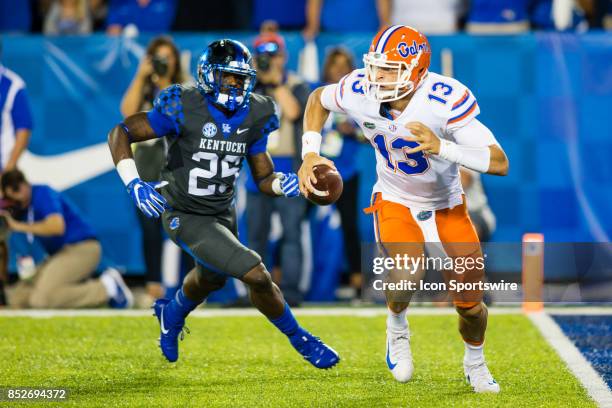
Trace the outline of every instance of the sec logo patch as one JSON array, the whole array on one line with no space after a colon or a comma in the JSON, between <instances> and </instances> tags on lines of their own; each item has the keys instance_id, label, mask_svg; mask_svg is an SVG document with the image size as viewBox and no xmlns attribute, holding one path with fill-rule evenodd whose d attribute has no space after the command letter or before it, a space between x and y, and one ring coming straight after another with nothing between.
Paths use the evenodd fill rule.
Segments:
<instances>
[{"instance_id":1,"label":"sec logo patch","mask_svg":"<svg viewBox=\"0 0 612 408\"><path fill-rule=\"evenodd\" d=\"M210 138L214 137L217 133L217 127L214 123L210 122L208 122L202 127L202 132L205 137Z\"/></svg>"}]
</instances>

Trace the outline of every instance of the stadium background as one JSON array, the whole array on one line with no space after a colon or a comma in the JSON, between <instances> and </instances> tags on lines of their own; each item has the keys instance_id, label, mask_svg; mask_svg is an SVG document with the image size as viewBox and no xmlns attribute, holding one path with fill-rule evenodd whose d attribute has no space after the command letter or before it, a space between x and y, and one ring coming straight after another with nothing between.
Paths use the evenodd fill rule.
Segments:
<instances>
[{"instance_id":1,"label":"stadium background","mask_svg":"<svg viewBox=\"0 0 612 408\"><path fill-rule=\"evenodd\" d=\"M542 232L549 242L609 242L612 228L609 204L612 200L612 144L609 114L612 103L612 36L598 32L585 34L538 33L514 36L430 36L433 53L432 71L441 72L441 52L451 52L453 75L473 90L481 107L480 119L492 129L508 154L511 164L510 176L502 178L485 176L483 181L498 224L493 240L497 242L519 242L524 232ZM35 125L29 151L39 157L59 155L82 148L105 144L107 131L120 120L119 103L150 37L145 35L134 38L94 35L86 37L55 38L31 36L4 36L3 63L20 74L28 85ZM50 173L29 165L25 169L33 180L59 186L81 208L101 236L106 260L126 270L130 275L141 275L144 269L140 249L140 231L133 206L110 162L109 154L94 162L83 162L82 167L72 168L58 160L53 163L57 171ZM341 236L336 218L329 210L320 209L311 215L311 227L313 259L310 268L317 271L316 279L310 278L310 300L331 300L341 257ZM320 63L328 46L343 43L359 57L367 50L371 34L321 35L316 40ZM374 179L374 150L364 144L357 159L362 179L359 207L366 207ZM181 50L192 52L191 64L207 43L224 35L220 33L173 36ZM299 33L285 35L289 54L289 69L297 69L299 54L305 43ZM372 242L373 236L370 218L362 214L360 221L361 241ZM496 262L496 268L520 272L520 261L511 256ZM82 182L71 186L62 185L62 172L76 179L82 174ZM256 33L241 33L233 37L250 45ZM89 166L100 174L88 180ZM548 278L556 271L547 269Z\"/></svg>"}]
</instances>

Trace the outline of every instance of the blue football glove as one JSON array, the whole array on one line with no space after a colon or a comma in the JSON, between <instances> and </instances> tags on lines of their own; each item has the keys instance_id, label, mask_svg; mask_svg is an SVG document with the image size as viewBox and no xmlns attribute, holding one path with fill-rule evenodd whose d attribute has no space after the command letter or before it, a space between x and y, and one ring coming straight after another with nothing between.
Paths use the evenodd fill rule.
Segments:
<instances>
[{"instance_id":1,"label":"blue football glove","mask_svg":"<svg viewBox=\"0 0 612 408\"><path fill-rule=\"evenodd\" d=\"M300 195L299 185L298 180L298 176L294 173L282 173L281 178L280 176L281 190L285 197L295 197Z\"/></svg>"},{"instance_id":2,"label":"blue football glove","mask_svg":"<svg viewBox=\"0 0 612 408\"><path fill-rule=\"evenodd\" d=\"M167 185L167 182L163 182L151 183L142 181L139 177L128 183L127 190L139 209L149 218L159 218L164 211L167 205L167 202L164 197L154 189Z\"/></svg>"}]
</instances>

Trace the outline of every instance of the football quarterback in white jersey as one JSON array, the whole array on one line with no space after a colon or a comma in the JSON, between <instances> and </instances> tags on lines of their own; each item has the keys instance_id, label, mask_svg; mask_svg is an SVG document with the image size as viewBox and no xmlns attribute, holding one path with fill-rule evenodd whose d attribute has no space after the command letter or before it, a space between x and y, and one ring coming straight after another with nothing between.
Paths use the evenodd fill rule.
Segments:
<instances>
[{"instance_id":1,"label":"football quarterback in white jersey","mask_svg":"<svg viewBox=\"0 0 612 408\"><path fill-rule=\"evenodd\" d=\"M470 90L458 81L429 71L431 52L427 37L409 26L397 25L382 29L374 38L368 53L363 56L364 68L353 71L338 83L316 89L310 96L305 112L302 156L304 160L299 171L300 187L305 194L314 191L315 178L313 168L321 163L333 166L333 162L319 156L321 130L329 112L344 112L358 123L376 152L377 181L373 189L372 204L366 211L373 214L376 239L386 256L402 255L419 256L426 243L438 243L444 255L453 259L483 259L477 235L468 215L458 167L463 166L482 173L506 176L509 164L506 155L490 130L475 118L480 112L476 99ZM452 295L459 319L459 330L465 344L464 373L475 392L499 392L500 388L493 378L485 362L483 350L488 312L482 301L482 289ZM388 309L386 359L389 368L397 381L406 382L412 377L413 367L406 310L413 292L394 293L386 291ZM481 263L458 275L458 279L467 283L482 282L485 274ZM399 243L412 243L412 245L392 245Z\"/></svg>"}]
</instances>

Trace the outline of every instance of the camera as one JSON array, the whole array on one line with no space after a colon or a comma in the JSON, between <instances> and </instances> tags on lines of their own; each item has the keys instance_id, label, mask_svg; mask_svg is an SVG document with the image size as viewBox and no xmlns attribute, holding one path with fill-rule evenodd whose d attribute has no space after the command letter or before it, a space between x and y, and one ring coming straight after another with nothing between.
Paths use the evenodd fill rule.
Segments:
<instances>
[{"instance_id":1,"label":"camera","mask_svg":"<svg viewBox=\"0 0 612 408\"><path fill-rule=\"evenodd\" d=\"M154 72L159 76L164 76L168 71L168 60L166 57L154 56L152 59L152 64Z\"/></svg>"},{"instance_id":2,"label":"camera","mask_svg":"<svg viewBox=\"0 0 612 408\"><path fill-rule=\"evenodd\" d=\"M257 66L257 69L262 72L268 72L270 68L270 66L271 54L267 53L262 53L264 54L260 54L255 57Z\"/></svg>"}]
</instances>

